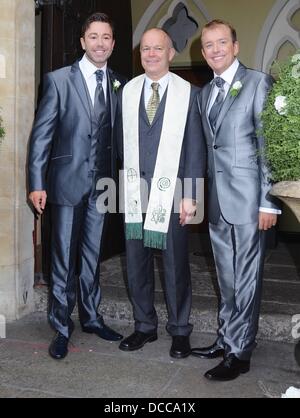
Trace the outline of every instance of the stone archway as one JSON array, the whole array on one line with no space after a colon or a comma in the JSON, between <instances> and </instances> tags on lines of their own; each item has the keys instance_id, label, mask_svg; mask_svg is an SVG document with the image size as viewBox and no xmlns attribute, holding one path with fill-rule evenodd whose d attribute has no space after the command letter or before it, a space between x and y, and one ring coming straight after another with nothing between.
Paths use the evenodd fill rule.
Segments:
<instances>
[{"instance_id":1,"label":"stone archway","mask_svg":"<svg viewBox=\"0 0 300 418\"><path fill-rule=\"evenodd\" d=\"M135 49L139 43L142 35L145 30L146 30L149 23L154 16L161 7L165 2L165 0L154 0L146 10L143 15L138 24L134 32L133 37L133 49ZM211 18L205 6L201 0L192 0L197 7L203 16L205 17L206 21L210 21ZM169 7L167 15L164 18L159 24L161 27L167 19L172 16L173 11L179 2L183 2L179 0L174 0Z\"/></svg>"},{"instance_id":2,"label":"stone archway","mask_svg":"<svg viewBox=\"0 0 300 418\"><path fill-rule=\"evenodd\" d=\"M272 64L277 57L280 47L287 42L293 45L295 49L300 48L300 36L298 31L291 25L291 19L294 13L298 10L300 10L299 0L277 0L277 1L271 10L266 20L258 41L256 50L255 67L256 68L269 73Z\"/></svg>"}]
</instances>

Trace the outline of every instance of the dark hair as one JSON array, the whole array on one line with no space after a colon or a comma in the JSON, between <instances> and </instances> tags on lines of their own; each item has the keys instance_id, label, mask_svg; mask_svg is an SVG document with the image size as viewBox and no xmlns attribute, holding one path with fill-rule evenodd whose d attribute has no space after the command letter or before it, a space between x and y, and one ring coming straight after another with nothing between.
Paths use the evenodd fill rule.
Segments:
<instances>
[{"instance_id":1,"label":"dark hair","mask_svg":"<svg viewBox=\"0 0 300 418\"><path fill-rule=\"evenodd\" d=\"M115 38L115 33L114 24L110 17L104 13L97 12L89 16L85 21L82 26L81 33L81 37L84 37L85 34L88 29L93 22L101 22L108 23L110 26L112 30L113 38Z\"/></svg>"},{"instance_id":2,"label":"dark hair","mask_svg":"<svg viewBox=\"0 0 300 418\"><path fill-rule=\"evenodd\" d=\"M233 43L237 41L237 34L235 29L227 22L220 19L214 19L206 24L202 29L201 34L201 44L202 42L202 38L203 32L205 29L209 29L219 25L223 25L229 28L230 30Z\"/></svg>"}]
</instances>

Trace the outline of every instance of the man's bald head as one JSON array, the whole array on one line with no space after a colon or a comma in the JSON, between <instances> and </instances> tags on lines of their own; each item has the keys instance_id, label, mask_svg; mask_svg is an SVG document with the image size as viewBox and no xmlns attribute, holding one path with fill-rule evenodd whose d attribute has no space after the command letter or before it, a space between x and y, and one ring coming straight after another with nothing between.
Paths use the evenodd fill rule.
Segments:
<instances>
[{"instance_id":1,"label":"man's bald head","mask_svg":"<svg viewBox=\"0 0 300 418\"><path fill-rule=\"evenodd\" d=\"M156 28L152 28L145 31L142 36L140 44L142 45L143 39L143 38L149 34L151 35L151 33L156 34L161 36L165 39L167 43L169 48L173 48L173 42L168 33L163 30L164 29Z\"/></svg>"},{"instance_id":2,"label":"man's bald head","mask_svg":"<svg viewBox=\"0 0 300 418\"><path fill-rule=\"evenodd\" d=\"M141 58L141 62L147 76L154 81L158 80L168 73L169 69L169 65L173 58L175 54L172 41L168 34L161 29L157 28L153 28L148 30L143 34L140 45Z\"/></svg>"}]
</instances>

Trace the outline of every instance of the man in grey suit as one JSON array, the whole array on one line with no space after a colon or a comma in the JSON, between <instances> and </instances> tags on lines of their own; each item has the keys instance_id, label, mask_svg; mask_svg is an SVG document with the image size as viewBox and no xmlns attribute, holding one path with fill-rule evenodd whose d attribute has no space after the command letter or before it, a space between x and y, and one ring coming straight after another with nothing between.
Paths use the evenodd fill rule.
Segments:
<instances>
[{"instance_id":1,"label":"man in grey suit","mask_svg":"<svg viewBox=\"0 0 300 418\"><path fill-rule=\"evenodd\" d=\"M82 28L81 46L85 51L83 58L72 65L47 74L44 81L44 92L33 128L29 150L28 172L30 199L38 213L42 215L47 200L51 205L52 242L51 247L51 271L52 289L49 318L51 324L57 332L49 348L50 355L57 360L67 356L69 339L74 327L71 317L76 301L76 287L75 274L79 277L78 294L78 303L81 326L84 332L93 333L104 339L113 341L122 339L122 336L105 325L101 316L97 311L101 296L99 284L99 266L100 250L105 214L97 212L96 203L99 192L96 187L97 181L104 177L111 177L116 153L112 142L117 102L115 89L126 81L107 66L107 61L113 51L114 43L114 27L109 17L101 13L95 13L87 19Z\"/></svg>"},{"instance_id":2,"label":"man in grey suit","mask_svg":"<svg viewBox=\"0 0 300 418\"><path fill-rule=\"evenodd\" d=\"M188 258L188 233L186 224L194 217L196 193L196 179L204 177L206 153L197 101L199 89L169 71L169 65L175 54L171 39L163 30L154 28L144 33L140 45L141 61L146 73L128 82L123 91L122 112L124 141L120 142L120 153L124 163L125 205L126 247L129 294L133 308L135 331L120 343L119 348L124 351L139 350L145 343L157 340L158 320L154 305L154 281L153 248L161 249L164 271L164 288L168 314L167 331L172 337L171 356L175 358L184 358L190 354L189 336L193 328L189 321L192 294L190 272ZM185 187L180 209L174 206L174 190L170 192L178 177L182 180L187 178L192 180L190 187ZM141 199L140 182L146 185L151 194L144 210L138 208Z\"/></svg>"},{"instance_id":3,"label":"man in grey suit","mask_svg":"<svg viewBox=\"0 0 300 418\"><path fill-rule=\"evenodd\" d=\"M201 117L208 150L208 203L209 229L215 261L221 297L219 311L219 321L218 338L212 346L192 350L193 354L206 358L224 356L224 360L216 367L206 372L205 378L216 380L230 380L249 370L251 354L255 346L255 339L258 327L266 232L264 232L276 224L278 208L269 194L270 187L269 174L263 158L264 140L259 134L260 116L266 96L272 84L272 78L261 72L248 69L236 59L239 49L236 32L228 23L218 20L214 20L203 27L201 38L203 56L214 72L214 80L203 88L199 97Z\"/></svg>"}]
</instances>

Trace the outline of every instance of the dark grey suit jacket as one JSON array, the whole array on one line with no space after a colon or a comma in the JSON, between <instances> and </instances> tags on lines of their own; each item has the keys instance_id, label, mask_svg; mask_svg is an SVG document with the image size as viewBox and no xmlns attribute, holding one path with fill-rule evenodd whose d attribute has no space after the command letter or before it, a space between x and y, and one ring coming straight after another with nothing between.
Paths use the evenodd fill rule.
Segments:
<instances>
[{"instance_id":1,"label":"dark grey suit jacket","mask_svg":"<svg viewBox=\"0 0 300 418\"><path fill-rule=\"evenodd\" d=\"M207 84L200 93L199 104L204 132L208 150L208 210L209 222L217 223L221 213L228 222L234 224L245 224L257 221L259 207L278 209L276 201L269 193L271 186L269 178L270 174L263 158L264 138L258 133L261 126L260 117L268 91L272 85L272 78L267 74L247 68L240 63L232 84L239 80L243 85L236 97L231 96L230 90L226 97L217 120L215 133L212 132L208 118L208 108L212 91L212 83Z\"/></svg>"},{"instance_id":2,"label":"dark grey suit jacket","mask_svg":"<svg viewBox=\"0 0 300 418\"><path fill-rule=\"evenodd\" d=\"M89 167L89 160L91 148L92 118L87 89L77 60L72 66L65 67L45 75L43 95L34 124L30 141L28 161L28 172L29 192L33 191L46 190L49 202L61 205L74 206L79 203L86 189ZM111 124L114 129L117 102L117 98L111 84L116 80L120 81L123 86L126 82L124 77L108 69L108 82L111 110ZM113 167L116 153L112 134L111 145L112 165Z\"/></svg>"},{"instance_id":3,"label":"dark grey suit jacket","mask_svg":"<svg viewBox=\"0 0 300 418\"><path fill-rule=\"evenodd\" d=\"M192 188L185 188L183 192L183 196L189 198L196 199L196 184L195 179L204 177L206 169L206 147L202 129L202 125L197 100L200 89L195 86L191 86L191 91L187 118L185 128L177 178L182 180L185 178L193 179ZM143 91L141 96L139 112L141 121L139 129L140 157L140 177L145 179L150 186L154 172L163 121L164 112L166 97L168 91L166 90L151 126L148 121L145 109ZM123 161L123 141L121 115L118 118L118 144L119 156ZM146 127L148 124L148 129L142 130L142 126ZM117 106L120 111L122 106ZM170 140L170 147L172 143Z\"/></svg>"}]
</instances>

